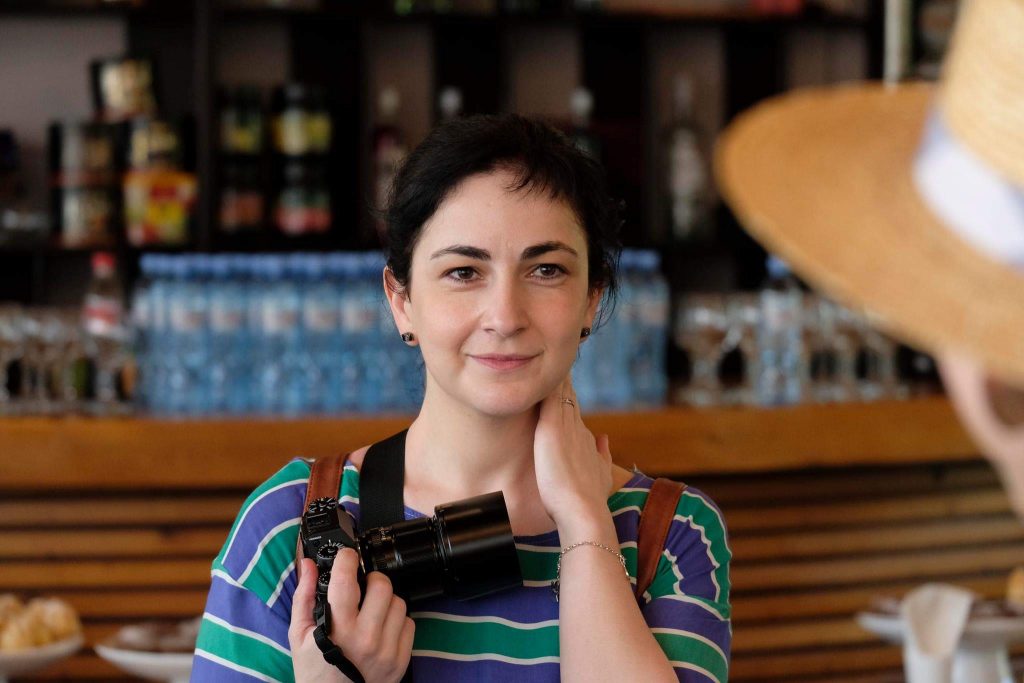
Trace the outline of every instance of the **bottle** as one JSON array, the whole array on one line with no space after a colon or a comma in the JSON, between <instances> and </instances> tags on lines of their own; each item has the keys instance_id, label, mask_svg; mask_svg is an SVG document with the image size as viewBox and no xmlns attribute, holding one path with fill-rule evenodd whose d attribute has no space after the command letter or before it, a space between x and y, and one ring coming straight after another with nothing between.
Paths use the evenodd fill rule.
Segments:
<instances>
[{"instance_id":1,"label":"bottle","mask_svg":"<svg viewBox=\"0 0 1024 683\"><path fill-rule=\"evenodd\" d=\"M304 348L307 356L304 367L307 400L306 405L307 412L325 413L333 407L329 394L339 322L336 300L337 294L324 257L311 254L301 258L302 278L302 322L305 338Z\"/></svg>"},{"instance_id":2,"label":"bottle","mask_svg":"<svg viewBox=\"0 0 1024 683\"><path fill-rule=\"evenodd\" d=\"M778 257L770 256L767 261L768 278L761 293L761 320L758 332L758 348L760 356L760 373L756 382L758 404L765 406L796 404L802 400L804 384L803 359L804 354L802 329L803 295L787 264Z\"/></svg>"},{"instance_id":3,"label":"bottle","mask_svg":"<svg viewBox=\"0 0 1024 683\"><path fill-rule=\"evenodd\" d=\"M461 89L453 86L448 86L441 90L438 101L440 116L440 121L443 123L451 120L462 114L463 104L463 97Z\"/></svg>"},{"instance_id":4,"label":"bottle","mask_svg":"<svg viewBox=\"0 0 1024 683\"><path fill-rule=\"evenodd\" d=\"M96 369L95 400L91 407L95 413L107 415L122 412L118 405L117 373L124 360L125 347L128 341L121 283L117 274L114 256L106 252L95 252L92 257L92 277L83 301L82 322L87 339L87 347Z\"/></svg>"},{"instance_id":5,"label":"bottle","mask_svg":"<svg viewBox=\"0 0 1024 683\"><path fill-rule=\"evenodd\" d=\"M402 161L407 153L405 136L397 124L397 115L400 103L399 90L390 86L383 89L380 94L378 104L379 122L374 131L373 140L373 154L375 189L375 207L377 214L375 224L379 235L383 240L386 228L383 215L394 178Z\"/></svg>"},{"instance_id":6,"label":"bottle","mask_svg":"<svg viewBox=\"0 0 1024 683\"><path fill-rule=\"evenodd\" d=\"M210 276L207 284L209 303L209 348L208 381L209 411L213 414L225 415L242 413L246 410L245 393L238 390L244 385L245 369L244 341L247 305L243 288L236 277L232 262L228 256L216 255L209 258Z\"/></svg>"},{"instance_id":7,"label":"bottle","mask_svg":"<svg viewBox=\"0 0 1024 683\"><path fill-rule=\"evenodd\" d=\"M634 334L631 349L630 375L632 379L634 392L633 403L639 407L654 407L664 405L668 389L666 361L668 337L669 299L668 285L660 271L660 255L652 250L636 251L634 276L630 282L631 296L631 310L627 318L632 326Z\"/></svg>"},{"instance_id":8,"label":"bottle","mask_svg":"<svg viewBox=\"0 0 1024 683\"><path fill-rule=\"evenodd\" d=\"M570 104L572 115L572 129L570 137L575 146L595 159L600 160L601 153L600 144L596 137L591 132L591 119L594 103L592 94L587 88L579 87L572 92Z\"/></svg>"},{"instance_id":9,"label":"bottle","mask_svg":"<svg viewBox=\"0 0 1024 683\"><path fill-rule=\"evenodd\" d=\"M682 241L696 240L707 236L706 197L708 185L708 176L699 146L700 133L693 119L693 79L680 73L675 80L673 90L674 111L673 122L668 132L668 148L666 191L669 207L669 221L673 238Z\"/></svg>"}]
</instances>

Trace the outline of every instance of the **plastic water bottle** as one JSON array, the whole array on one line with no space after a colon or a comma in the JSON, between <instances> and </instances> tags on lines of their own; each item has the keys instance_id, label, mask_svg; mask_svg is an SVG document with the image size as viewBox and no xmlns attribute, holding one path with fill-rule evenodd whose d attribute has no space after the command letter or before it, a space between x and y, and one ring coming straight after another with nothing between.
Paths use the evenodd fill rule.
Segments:
<instances>
[{"instance_id":1,"label":"plastic water bottle","mask_svg":"<svg viewBox=\"0 0 1024 683\"><path fill-rule=\"evenodd\" d=\"M301 260L303 276L302 307L302 322L304 330L306 360L304 370L307 396L306 407L309 412L327 412L333 403L328 395L331 389L332 359L339 330L339 317L334 284L328 276L326 259L315 255L308 255Z\"/></svg>"},{"instance_id":2,"label":"plastic water bottle","mask_svg":"<svg viewBox=\"0 0 1024 683\"><path fill-rule=\"evenodd\" d=\"M245 353L245 343L247 306L244 289L237 277L233 262L229 256L213 256L209 258L210 278L208 282L209 314L209 341L210 345L208 379L208 407L212 414L241 414L247 410L245 392L240 392L239 387L243 386L246 374Z\"/></svg>"},{"instance_id":3,"label":"plastic water bottle","mask_svg":"<svg viewBox=\"0 0 1024 683\"><path fill-rule=\"evenodd\" d=\"M802 355L802 308L803 294L785 262L773 255L767 259L768 278L761 294L761 322L758 334L758 345L761 361L761 370L756 386L758 401L761 405L782 405L799 403L802 399L802 384L800 374L800 366Z\"/></svg>"},{"instance_id":4,"label":"plastic water bottle","mask_svg":"<svg viewBox=\"0 0 1024 683\"><path fill-rule=\"evenodd\" d=\"M669 293L667 284L660 271L660 256L656 251L646 250L635 253L636 267L631 284L632 293L630 322L635 326L630 359L630 375L633 381L634 405L640 407L650 407L663 405L667 391L666 362L666 348L668 337Z\"/></svg>"}]
</instances>

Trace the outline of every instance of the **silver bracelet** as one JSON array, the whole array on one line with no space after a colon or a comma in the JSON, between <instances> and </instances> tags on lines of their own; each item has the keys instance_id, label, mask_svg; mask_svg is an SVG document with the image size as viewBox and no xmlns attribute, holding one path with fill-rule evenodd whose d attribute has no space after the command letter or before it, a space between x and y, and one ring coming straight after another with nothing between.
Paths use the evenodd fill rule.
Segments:
<instances>
[{"instance_id":1,"label":"silver bracelet","mask_svg":"<svg viewBox=\"0 0 1024 683\"><path fill-rule=\"evenodd\" d=\"M557 561L556 572L556 578L552 581L551 585L556 603L559 599L560 567L562 556L579 546L586 545L594 546L605 550L612 553L617 557L623 568L627 581L631 580L626 565L626 560L624 556L615 550L597 542L589 541L582 541L573 544L561 550Z\"/></svg>"}]
</instances>

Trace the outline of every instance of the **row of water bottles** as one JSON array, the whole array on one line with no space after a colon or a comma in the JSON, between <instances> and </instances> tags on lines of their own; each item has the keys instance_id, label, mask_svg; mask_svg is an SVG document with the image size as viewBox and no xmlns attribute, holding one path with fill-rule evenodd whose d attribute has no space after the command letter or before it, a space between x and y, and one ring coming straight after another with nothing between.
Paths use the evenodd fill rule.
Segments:
<instances>
[{"instance_id":1,"label":"row of water bottles","mask_svg":"<svg viewBox=\"0 0 1024 683\"><path fill-rule=\"evenodd\" d=\"M133 292L132 311L135 351L140 374L137 396L142 408L156 415L187 416L259 414L292 416L316 414L409 412L421 405L424 389L423 364L420 353L401 342L382 291L383 254L375 252L319 254L194 254L184 255L144 254L141 260L141 283Z\"/></svg>"},{"instance_id":2,"label":"row of water bottles","mask_svg":"<svg viewBox=\"0 0 1024 683\"><path fill-rule=\"evenodd\" d=\"M619 295L615 307L589 339L581 345L579 357L573 369L572 378L582 409L616 410L657 407L666 403L668 388L666 358L670 332L670 289L661 272L660 254L654 250L627 249L622 251L619 263Z\"/></svg>"}]
</instances>

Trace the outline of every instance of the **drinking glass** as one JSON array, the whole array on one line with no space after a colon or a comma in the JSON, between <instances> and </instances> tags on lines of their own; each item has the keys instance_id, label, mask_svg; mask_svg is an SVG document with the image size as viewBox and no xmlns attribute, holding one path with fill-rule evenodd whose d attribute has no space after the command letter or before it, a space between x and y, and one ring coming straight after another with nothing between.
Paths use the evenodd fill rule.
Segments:
<instances>
[{"instance_id":1,"label":"drinking glass","mask_svg":"<svg viewBox=\"0 0 1024 683\"><path fill-rule=\"evenodd\" d=\"M723 345L728 331L725 298L722 294L692 294L683 298L677 305L674 329L674 342L688 353L691 363L692 372L690 382L682 388L676 398L681 401L694 406L706 406L718 404L721 399L721 388L718 378L718 367L723 354Z\"/></svg>"}]
</instances>

